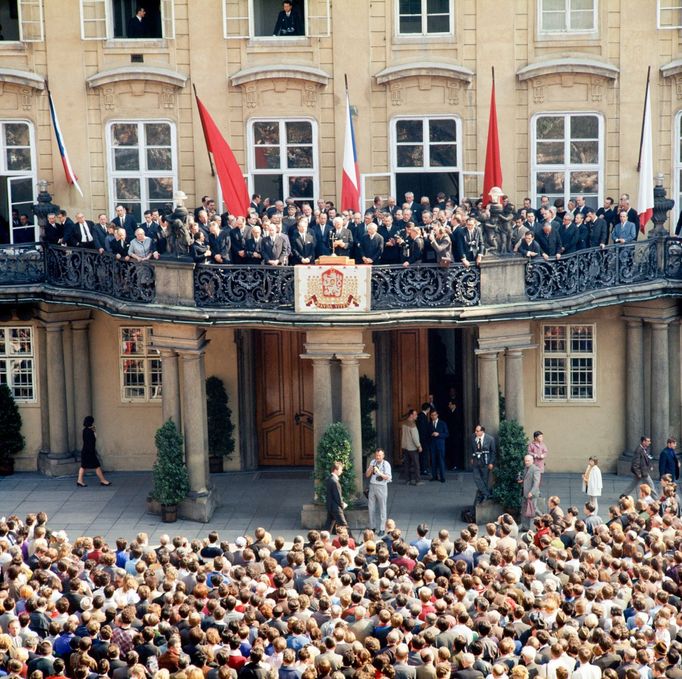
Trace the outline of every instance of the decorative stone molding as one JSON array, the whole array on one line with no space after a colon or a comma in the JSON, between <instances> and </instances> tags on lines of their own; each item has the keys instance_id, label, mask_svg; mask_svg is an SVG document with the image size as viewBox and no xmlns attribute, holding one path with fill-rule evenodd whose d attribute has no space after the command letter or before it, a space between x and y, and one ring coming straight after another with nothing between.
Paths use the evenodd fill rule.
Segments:
<instances>
[{"instance_id":1,"label":"decorative stone molding","mask_svg":"<svg viewBox=\"0 0 682 679\"><path fill-rule=\"evenodd\" d=\"M160 83L176 88L183 88L187 82L188 76L176 71L164 68L147 66L140 67L126 66L127 67L116 68L98 72L86 79L86 83L89 88L94 89L100 88L109 85L113 85L124 81L128 82L141 81Z\"/></svg>"},{"instance_id":2,"label":"decorative stone molding","mask_svg":"<svg viewBox=\"0 0 682 679\"><path fill-rule=\"evenodd\" d=\"M467 84L471 83L474 75L473 71L461 65L445 62L435 62L421 61L419 62L411 62L390 66L376 73L374 77L378 85L388 84L398 80L410 77L427 78L441 77L450 80L454 80L463 82Z\"/></svg>"},{"instance_id":3,"label":"decorative stone molding","mask_svg":"<svg viewBox=\"0 0 682 679\"><path fill-rule=\"evenodd\" d=\"M664 78L673 77L673 76L682 75L682 59L677 59L661 66L659 70L661 74Z\"/></svg>"},{"instance_id":4,"label":"decorative stone molding","mask_svg":"<svg viewBox=\"0 0 682 679\"><path fill-rule=\"evenodd\" d=\"M9 68L0 68L0 83L9 83L30 89L40 91L45 89L45 80L41 77L32 72Z\"/></svg>"},{"instance_id":5,"label":"decorative stone molding","mask_svg":"<svg viewBox=\"0 0 682 679\"><path fill-rule=\"evenodd\" d=\"M517 71L517 76L520 81L531 80L549 75L564 74L583 74L597 76L612 81L616 80L619 74L619 68L603 61L586 57L566 57L539 61L526 65Z\"/></svg>"},{"instance_id":6,"label":"decorative stone molding","mask_svg":"<svg viewBox=\"0 0 682 679\"><path fill-rule=\"evenodd\" d=\"M310 83L323 86L327 86L332 76L324 70L305 65L287 64L267 64L243 69L230 76L230 82L232 86L236 87L263 80L273 80L294 79L306 81Z\"/></svg>"}]
</instances>

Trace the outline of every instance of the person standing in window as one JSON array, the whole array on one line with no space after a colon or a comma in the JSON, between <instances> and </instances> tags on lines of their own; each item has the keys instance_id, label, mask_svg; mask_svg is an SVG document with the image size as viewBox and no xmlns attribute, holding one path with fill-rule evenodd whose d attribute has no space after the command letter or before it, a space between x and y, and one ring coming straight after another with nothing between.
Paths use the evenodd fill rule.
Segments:
<instances>
[{"instance_id":1,"label":"person standing in window","mask_svg":"<svg viewBox=\"0 0 682 679\"><path fill-rule=\"evenodd\" d=\"M283 36L287 37L292 36L300 36L304 34L301 18L297 11L294 11L292 0L284 0L282 3L282 11L280 11L273 31L273 35L278 37Z\"/></svg>"},{"instance_id":2,"label":"person standing in window","mask_svg":"<svg viewBox=\"0 0 682 679\"><path fill-rule=\"evenodd\" d=\"M97 476L102 486L110 486L111 482L106 479L102 471L96 451L96 431L93 417L91 415L84 417L83 428L83 446L81 456L81 464L78 472L77 487L87 487L83 481L86 469L94 469Z\"/></svg>"},{"instance_id":3,"label":"person standing in window","mask_svg":"<svg viewBox=\"0 0 682 679\"><path fill-rule=\"evenodd\" d=\"M131 39L139 39L146 38L148 34L146 20L145 22L146 10L143 6L138 5L136 9L136 14L128 20L127 29L127 37Z\"/></svg>"}]
</instances>

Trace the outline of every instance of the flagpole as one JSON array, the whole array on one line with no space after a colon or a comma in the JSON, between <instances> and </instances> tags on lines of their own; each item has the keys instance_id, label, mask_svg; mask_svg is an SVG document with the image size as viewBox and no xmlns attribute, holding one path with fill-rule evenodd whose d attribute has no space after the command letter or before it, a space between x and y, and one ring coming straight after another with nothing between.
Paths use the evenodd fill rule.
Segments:
<instances>
[{"instance_id":1,"label":"flagpole","mask_svg":"<svg viewBox=\"0 0 682 679\"><path fill-rule=\"evenodd\" d=\"M641 158L644 135L645 120L646 112L647 102L649 95L649 88L650 80L651 66L648 66L647 77L645 92L645 97L643 110L641 131L639 152L638 159L637 170L639 173L641 166Z\"/></svg>"},{"instance_id":2,"label":"flagpole","mask_svg":"<svg viewBox=\"0 0 682 679\"><path fill-rule=\"evenodd\" d=\"M207 146L207 154L210 166L211 172L211 176L215 178L215 171L211 154ZM196 86L194 83L192 85L195 97L198 101L198 96ZM206 141L206 135L204 130L205 143ZM202 122L202 128L203 126L203 120Z\"/></svg>"}]
</instances>

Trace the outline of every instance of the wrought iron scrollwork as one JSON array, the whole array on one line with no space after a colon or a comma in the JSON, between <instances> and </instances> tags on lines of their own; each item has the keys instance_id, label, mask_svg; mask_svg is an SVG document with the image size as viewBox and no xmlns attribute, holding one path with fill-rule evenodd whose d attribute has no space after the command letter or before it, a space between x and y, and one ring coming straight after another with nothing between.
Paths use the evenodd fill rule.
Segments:
<instances>
[{"instance_id":1,"label":"wrought iron scrollwork","mask_svg":"<svg viewBox=\"0 0 682 679\"><path fill-rule=\"evenodd\" d=\"M657 244L655 239L635 243L612 245L605 248L595 248L584 250L565 256L558 260L554 259L529 262L526 268L525 280L527 297L531 300L549 299L569 297L586 292L616 286L640 283L656 279L659 275Z\"/></svg>"},{"instance_id":2,"label":"wrought iron scrollwork","mask_svg":"<svg viewBox=\"0 0 682 679\"><path fill-rule=\"evenodd\" d=\"M117 260L111 253L100 254L95 251L77 248L65 248L57 246L50 246L47 251L47 282L54 286L98 293L126 301L145 303L154 302L156 296L154 267L148 263Z\"/></svg>"},{"instance_id":3,"label":"wrought iron scrollwork","mask_svg":"<svg viewBox=\"0 0 682 679\"><path fill-rule=\"evenodd\" d=\"M45 282L45 263L43 253L43 246L39 244L19 244L17 245L4 245L0 247L0 285L19 285Z\"/></svg>"},{"instance_id":4,"label":"wrought iron scrollwork","mask_svg":"<svg viewBox=\"0 0 682 679\"><path fill-rule=\"evenodd\" d=\"M480 304L480 270L473 266L467 268L461 265L457 265L446 268L434 265L404 266L382 266L372 267L371 283L372 291L372 309L381 310L419 308L436 308L466 306L474 306Z\"/></svg>"},{"instance_id":5,"label":"wrought iron scrollwork","mask_svg":"<svg viewBox=\"0 0 682 679\"><path fill-rule=\"evenodd\" d=\"M243 308L256 309L294 309L294 267L285 267L225 265L202 265L196 267L194 280L195 300L199 307Z\"/></svg>"},{"instance_id":6,"label":"wrought iron scrollwork","mask_svg":"<svg viewBox=\"0 0 682 679\"><path fill-rule=\"evenodd\" d=\"M667 279L677 280L682 279L682 239L677 237L670 237L665 239L664 260L664 272Z\"/></svg>"}]
</instances>

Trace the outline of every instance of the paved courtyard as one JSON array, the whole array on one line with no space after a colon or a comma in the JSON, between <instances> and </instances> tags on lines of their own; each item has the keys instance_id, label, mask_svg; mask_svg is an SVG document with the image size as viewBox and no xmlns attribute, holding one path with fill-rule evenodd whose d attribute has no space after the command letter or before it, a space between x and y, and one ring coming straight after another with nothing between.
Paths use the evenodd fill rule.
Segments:
<instances>
[{"instance_id":1,"label":"paved courtyard","mask_svg":"<svg viewBox=\"0 0 682 679\"><path fill-rule=\"evenodd\" d=\"M47 511L52 529L66 529L71 537L100 534L110 541L120 536L130 539L139 531L146 531L153 541L163 533L202 537L211 529L217 529L223 538L231 540L260 526L289 540L303 531L300 526L300 507L312 498L312 480L306 471L275 471L228 473L211 476L221 503L209 525L181 520L174 524L161 524L159 517L147 513L145 501L151 486L151 473L107 473L113 485L109 488L101 487L94 476L87 476L88 488L77 488L74 478L51 479L36 473L19 473L9 477L0 477L0 516L16 514L22 517L31 512ZM423 520L433 527L443 527L453 530L461 528L460 511L474 497L473 481L470 473L448 472L447 483L426 483L419 487L407 486L400 482L390 485L388 513L412 540L417 525ZM587 497L582 492L579 474L547 474L543 481L543 496L560 495L564 507L575 504L581 508ZM629 478L604 474L604 491L600 503L600 514L604 517L609 506L627 486Z\"/></svg>"}]
</instances>

